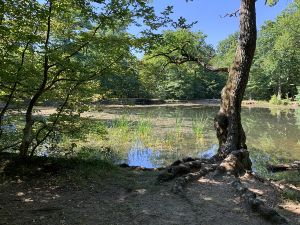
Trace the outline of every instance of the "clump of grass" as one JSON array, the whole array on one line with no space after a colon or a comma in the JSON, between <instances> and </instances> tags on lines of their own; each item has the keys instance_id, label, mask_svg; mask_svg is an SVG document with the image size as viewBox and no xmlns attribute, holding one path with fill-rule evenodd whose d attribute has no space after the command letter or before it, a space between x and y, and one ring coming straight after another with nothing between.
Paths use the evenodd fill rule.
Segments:
<instances>
[{"instance_id":1,"label":"clump of grass","mask_svg":"<svg viewBox=\"0 0 300 225\"><path fill-rule=\"evenodd\" d=\"M282 197L285 199L291 200L292 201L296 201L300 202L300 195L299 191L288 188L286 189L284 189L282 193Z\"/></svg>"},{"instance_id":2,"label":"clump of grass","mask_svg":"<svg viewBox=\"0 0 300 225\"><path fill-rule=\"evenodd\" d=\"M110 162L116 161L118 160L118 156L111 148L103 146L99 147L87 146L83 146L79 151L77 154L77 157L84 160L97 160L112 161Z\"/></svg>"},{"instance_id":3,"label":"clump of grass","mask_svg":"<svg viewBox=\"0 0 300 225\"><path fill-rule=\"evenodd\" d=\"M131 124L131 120L130 122L128 115L122 115L122 117L118 120L117 121L113 127L116 128L118 128L119 131L125 133L130 131Z\"/></svg>"},{"instance_id":4,"label":"clump of grass","mask_svg":"<svg viewBox=\"0 0 300 225\"><path fill-rule=\"evenodd\" d=\"M113 123L111 128L109 128L108 132L110 140L109 141L109 145L114 145L117 143L128 143L130 140L130 135L132 128L132 123L130 120L128 115L123 115L122 117Z\"/></svg>"},{"instance_id":5,"label":"clump of grass","mask_svg":"<svg viewBox=\"0 0 300 225\"><path fill-rule=\"evenodd\" d=\"M291 103L291 101L288 97L287 95L285 99L282 99L276 95L272 95L270 100L269 101L270 104L277 105L290 105Z\"/></svg>"},{"instance_id":6,"label":"clump of grass","mask_svg":"<svg viewBox=\"0 0 300 225\"><path fill-rule=\"evenodd\" d=\"M135 134L141 138L143 139L149 137L152 131L152 124L149 118L143 118L139 120L138 119L137 124L135 130Z\"/></svg>"},{"instance_id":7,"label":"clump of grass","mask_svg":"<svg viewBox=\"0 0 300 225\"><path fill-rule=\"evenodd\" d=\"M196 117L192 122L192 129L197 141L198 142L202 142L204 141L205 133L205 128L207 127L208 119L203 117L198 118Z\"/></svg>"},{"instance_id":8,"label":"clump of grass","mask_svg":"<svg viewBox=\"0 0 300 225\"><path fill-rule=\"evenodd\" d=\"M183 125L183 118L181 114L176 114L175 121L175 136L177 141L181 140L183 137L182 127Z\"/></svg>"}]
</instances>

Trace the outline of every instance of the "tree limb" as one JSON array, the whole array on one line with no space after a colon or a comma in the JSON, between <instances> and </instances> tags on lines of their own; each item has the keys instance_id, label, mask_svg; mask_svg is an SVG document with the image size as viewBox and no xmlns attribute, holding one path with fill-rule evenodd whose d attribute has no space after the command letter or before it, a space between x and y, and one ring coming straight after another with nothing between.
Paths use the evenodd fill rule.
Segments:
<instances>
[{"instance_id":1,"label":"tree limb","mask_svg":"<svg viewBox=\"0 0 300 225\"><path fill-rule=\"evenodd\" d=\"M236 11L232 13L228 13L223 16L219 16L222 18L229 17L237 17L240 10L239 9L237 10Z\"/></svg>"},{"instance_id":2,"label":"tree limb","mask_svg":"<svg viewBox=\"0 0 300 225\"><path fill-rule=\"evenodd\" d=\"M198 57L193 56L189 54L182 48L176 48L167 53L161 52L150 57L149 59L161 56L167 58L168 62L168 64L174 64L178 65L183 64L187 62L194 62L201 66L205 69L211 72L228 72L229 68L217 68L210 65L204 62L204 60ZM170 56L170 54L178 50L181 50L181 56L177 57Z\"/></svg>"}]
</instances>

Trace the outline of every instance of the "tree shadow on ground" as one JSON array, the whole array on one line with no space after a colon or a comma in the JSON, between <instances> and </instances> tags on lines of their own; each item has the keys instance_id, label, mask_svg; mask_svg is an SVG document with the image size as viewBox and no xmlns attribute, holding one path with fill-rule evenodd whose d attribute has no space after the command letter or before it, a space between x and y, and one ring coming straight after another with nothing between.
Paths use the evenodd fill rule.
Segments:
<instances>
[{"instance_id":1,"label":"tree shadow on ground","mask_svg":"<svg viewBox=\"0 0 300 225\"><path fill-rule=\"evenodd\" d=\"M158 173L154 171L140 171L113 167L105 169L86 164L81 165L77 163L77 167L63 167L56 173L43 172L36 176L5 175L1 172L0 195L0 224L14 225L25 224L66 224L74 225L78 224L133 225L137 224L162 225L183 225L188 224L192 225L225 224L229 225L250 224L270 224L247 207L232 186L232 178L228 176L216 177L210 174L188 185L184 194L175 194L170 191L175 181L158 184L156 180ZM274 194L268 199L263 197L269 195L267 187L259 186L253 181L244 179L249 188L260 190L258 194L263 200L271 202ZM290 211L287 218L297 218L299 214ZM291 220L293 224L297 224L297 219Z\"/></svg>"}]
</instances>

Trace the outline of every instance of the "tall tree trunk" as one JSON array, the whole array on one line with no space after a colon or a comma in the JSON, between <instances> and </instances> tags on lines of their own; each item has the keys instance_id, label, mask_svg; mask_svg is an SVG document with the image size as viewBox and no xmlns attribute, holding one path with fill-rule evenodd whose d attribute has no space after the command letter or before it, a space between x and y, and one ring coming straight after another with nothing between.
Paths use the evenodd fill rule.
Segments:
<instances>
[{"instance_id":1,"label":"tall tree trunk","mask_svg":"<svg viewBox=\"0 0 300 225\"><path fill-rule=\"evenodd\" d=\"M51 26L51 19L52 3L53 2L49 1L48 15L47 20L47 28L45 41L44 45L45 51L43 69L43 78L41 83L38 89L34 94L29 103L28 107L26 111L25 122L25 126L23 130L23 135L21 145L19 150L19 154L20 158L24 159L27 158L30 145L32 142L32 132L34 121L32 116L33 110L33 108L36 104L41 95L44 93L48 79L49 65L49 59L48 55L49 45Z\"/></svg>"},{"instance_id":2,"label":"tall tree trunk","mask_svg":"<svg viewBox=\"0 0 300 225\"><path fill-rule=\"evenodd\" d=\"M219 146L218 155L224 158L231 152L241 149L246 149L246 137L241 122L241 104L248 80L250 69L254 55L256 44L257 33L256 28L255 0L241 0L240 11L240 29L239 40L234 61L230 67L228 79L226 84L221 93L221 104L219 112L215 118L214 124L219 142Z\"/></svg>"}]
</instances>

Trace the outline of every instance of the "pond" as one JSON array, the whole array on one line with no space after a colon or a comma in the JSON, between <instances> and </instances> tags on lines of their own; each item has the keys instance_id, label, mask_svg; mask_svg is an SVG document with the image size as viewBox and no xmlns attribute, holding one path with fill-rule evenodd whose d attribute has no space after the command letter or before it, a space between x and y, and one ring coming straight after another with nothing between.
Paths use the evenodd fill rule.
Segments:
<instances>
[{"instance_id":1,"label":"pond","mask_svg":"<svg viewBox=\"0 0 300 225\"><path fill-rule=\"evenodd\" d=\"M105 144L110 146L119 156L119 161L127 163L130 165L149 167L151 168L165 166L176 160L187 156L198 157L209 157L217 151L217 141L213 125L213 119L219 108L215 106L200 106L162 106L130 107L104 108L102 112L91 112L88 116L101 119L107 123L109 140ZM247 144L251 154L251 158L254 163L254 169L263 163L270 162L286 161L300 159L300 137L299 133L300 125L300 113L298 110L286 109L285 110L261 108L243 108L242 113L243 126L247 136Z\"/></svg>"}]
</instances>

